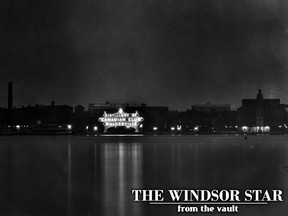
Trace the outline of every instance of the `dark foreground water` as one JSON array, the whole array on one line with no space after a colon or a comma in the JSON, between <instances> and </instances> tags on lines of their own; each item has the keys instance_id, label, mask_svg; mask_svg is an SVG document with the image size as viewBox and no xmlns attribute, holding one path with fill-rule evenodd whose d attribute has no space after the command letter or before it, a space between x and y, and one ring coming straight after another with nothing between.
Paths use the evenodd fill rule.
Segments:
<instances>
[{"instance_id":1,"label":"dark foreground water","mask_svg":"<svg viewBox=\"0 0 288 216\"><path fill-rule=\"evenodd\" d=\"M249 136L246 141L243 136L174 136L128 137L62 137L58 136L44 137L23 137L0 137L0 215L16 215L67 215L132 216L161 215L165 216L176 215L239 215L288 216L288 136ZM281 189L283 193L284 202L271 202L265 205L238 205L239 209L238 213L177 213L177 205L154 205L147 202L133 202L132 189L161 189L165 191L169 189L235 189L241 191L248 189L260 189L264 190ZM199 205L185 205L189 206L201 206Z\"/></svg>"}]
</instances>

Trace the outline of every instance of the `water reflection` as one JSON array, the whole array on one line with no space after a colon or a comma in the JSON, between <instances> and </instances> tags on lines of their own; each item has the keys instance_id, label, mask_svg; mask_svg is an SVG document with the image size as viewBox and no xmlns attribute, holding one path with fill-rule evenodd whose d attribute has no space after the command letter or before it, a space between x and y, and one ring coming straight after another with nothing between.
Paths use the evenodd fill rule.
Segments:
<instances>
[{"instance_id":1,"label":"water reflection","mask_svg":"<svg viewBox=\"0 0 288 216\"><path fill-rule=\"evenodd\" d=\"M69 142L68 145L68 151L67 168L67 173L68 177L67 184L68 193L67 197L68 201L68 205L67 209L68 215L72 215L73 210L72 199L71 200L72 196L72 171L71 173L72 165L71 148L71 142Z\"/></svg>"},{"instance_id":2,"label":"water reflection","mask_svg":"<svg viewBox=\"0 0 288 216\"><path fill-rule=\"evenodd\" d=\"M153 206L148 203L133 202L132 189L236 189L240 190L251 189L282 189L285 195L283 203L272 203L266 206L241 206L239 215L285 216L288 210L287 199L288 189L288 141L283 137L249 137L247 141L240 137L227 136L179 137L157 137L114 138L110 137L101 138L73 137L44 137L6 138L0 140L0 204L0 215L20 216L25 215L58 215L79 216L86 215L109 216L179 215L175 206Z\"/></svg>"},{"instance_id":3,"label":"water reflection","mask_svg":"<svg viewBox=\"0 0 288 216\"><path fill-rule=\"evenodd\" d=\"M137 208L133 204L131 207L131 190L134 188L142 188L142 145L138 143L126 144L120 142L119 144L115 143L108 143L104 145L103 151L104 159L103 164L104 162L103 171L104 169L103 182L103 194L102 199L104 210L103 215L108 215L106 216L115 215L123 216L130 215L141 215L141 209Z\"/></svg>"}]
</instances>

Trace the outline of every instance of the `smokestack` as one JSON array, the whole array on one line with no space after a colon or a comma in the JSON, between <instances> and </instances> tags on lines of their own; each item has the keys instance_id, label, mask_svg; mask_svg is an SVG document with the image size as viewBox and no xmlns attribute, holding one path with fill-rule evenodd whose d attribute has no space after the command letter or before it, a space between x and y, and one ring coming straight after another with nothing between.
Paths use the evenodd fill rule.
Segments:
<instances>
[{"instance_id":1,"label":"smokestack","mask_svg":"<svg viewBox=\"0 0 288 216\"><path fill-rule=\"evenodd\" d=\"M13 108L13 97L12 92L13 94L12 89L12 82L8 82L8 110L12 110Z\"/></svg>"}]
</instances>

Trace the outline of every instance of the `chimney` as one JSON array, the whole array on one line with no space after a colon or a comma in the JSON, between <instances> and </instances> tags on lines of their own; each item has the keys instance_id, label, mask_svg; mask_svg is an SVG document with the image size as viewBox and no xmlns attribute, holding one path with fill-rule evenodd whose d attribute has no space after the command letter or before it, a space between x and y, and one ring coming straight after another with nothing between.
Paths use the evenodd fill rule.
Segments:
<instances>
[{"instance_id":1,"label":"chimney","mask_svg":"<svg viewBox=\"0 0 288 216\"><path fill-rule=\"evenodd\" d=\"M13 102L12 87L12 82L8 82L8 110L12 110L13 108Z\"/></svg>"}]
</instances>

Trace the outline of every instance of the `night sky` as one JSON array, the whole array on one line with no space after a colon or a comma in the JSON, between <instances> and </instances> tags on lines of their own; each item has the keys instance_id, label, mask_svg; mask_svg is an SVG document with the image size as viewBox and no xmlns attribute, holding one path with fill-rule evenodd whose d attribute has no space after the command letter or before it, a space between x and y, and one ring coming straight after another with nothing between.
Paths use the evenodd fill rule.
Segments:
<instances>
[{"instance_id":1,"label":"night sky","mask_svg":"<svg viewBox=\"0 0 288 216\"><path fill-rule=\"evenodd\" d=\"M242 98L255 98L260 84L265 98L280 98L282 103L288 103L288 0L140 0L2 0L0 4L0 56L0 106L7 106L7 81L14 82L14 105L18 106L50 103L74 105L81 104L86 107L89 103L110 101L111 102L127 102L133 104L161 105L168 106L172 109L185 110L198 103L230 103L234 109L240 106Z\"/></svg>"}]
</instances>

